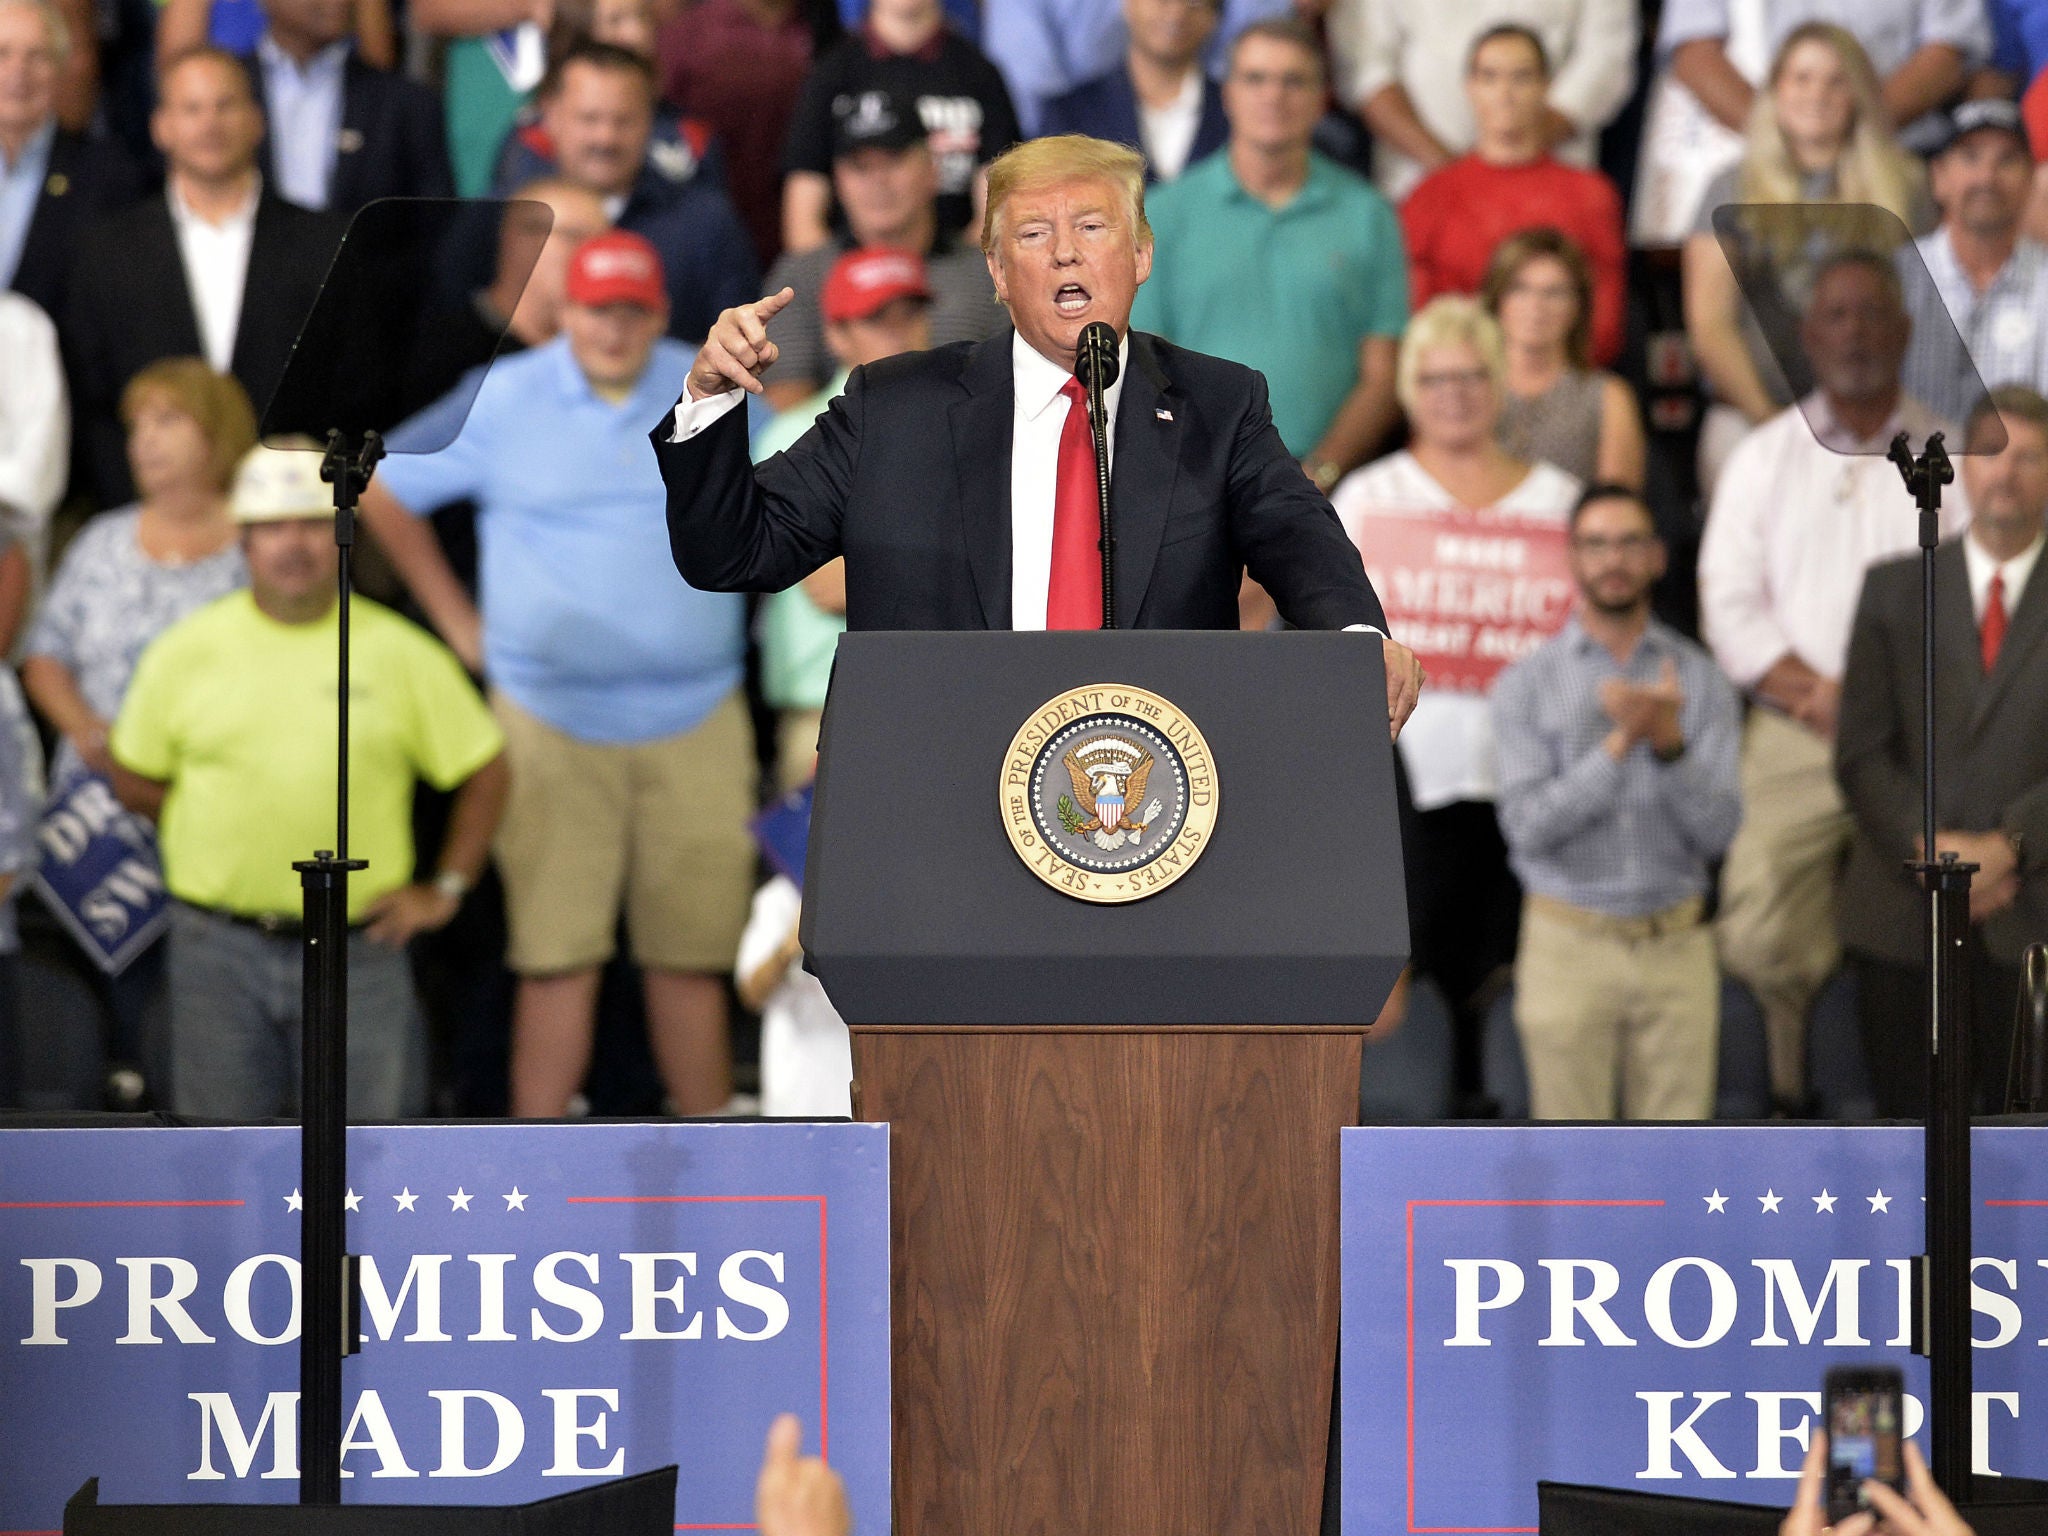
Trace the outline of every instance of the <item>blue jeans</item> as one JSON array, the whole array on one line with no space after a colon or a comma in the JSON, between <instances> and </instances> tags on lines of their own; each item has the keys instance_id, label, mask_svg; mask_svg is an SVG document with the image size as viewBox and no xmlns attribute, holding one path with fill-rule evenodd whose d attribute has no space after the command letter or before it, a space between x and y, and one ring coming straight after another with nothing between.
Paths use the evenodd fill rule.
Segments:
<instances>
[{"instance_id":1,"label":"blue jeans","mask_svg":"<svg viewBox=\"0 0 2048 1536\"><path fill-rule=\"evenodd\" d=\"M184 903L172 903L169 939L172 1062L171 1107L177 1115L246 1121L296 1113L301 1074L302 946L298 937L273 935ZM410 1063L421 1027L407 952L370 942L362 932L350 932L348 943L347 1114L351 1120L393 1119L404 1113Z\"/></svg>"}]
</instances>

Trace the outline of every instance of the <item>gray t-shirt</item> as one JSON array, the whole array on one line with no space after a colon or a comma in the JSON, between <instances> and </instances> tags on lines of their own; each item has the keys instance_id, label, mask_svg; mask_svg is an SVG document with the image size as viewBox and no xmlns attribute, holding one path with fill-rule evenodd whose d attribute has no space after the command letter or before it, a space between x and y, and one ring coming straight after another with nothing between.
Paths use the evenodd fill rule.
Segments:
<instances>
[{"instance_id":1,"label":"gray t-shirt","mask_svg":"<svg viewBox=\"0 0 2048 1536\"><path fill-rule=\"evenodd\" d=\"M848 242L836 242L810 251L783 255L768 274L765 291L772 293L787 285L795 291L793 301L768 322L768 335L779 351L773 378L806 381L821 387L839 368L825 343L820 297L826 279L837 258L854 247ZM995 297L984 257L978 249L946 237L924 258L933 298L930 314L931 346L984 339L1007 323L1007 315Z\"/></svg>"}]
</instances>

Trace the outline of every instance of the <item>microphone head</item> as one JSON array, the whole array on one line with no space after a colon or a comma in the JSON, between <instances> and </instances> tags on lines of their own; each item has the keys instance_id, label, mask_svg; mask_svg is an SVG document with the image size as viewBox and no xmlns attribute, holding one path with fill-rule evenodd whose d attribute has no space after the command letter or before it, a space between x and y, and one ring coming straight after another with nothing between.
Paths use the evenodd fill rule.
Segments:
<instances>
[{"instance_id":1,"label":"microphone head","mask_svg":"<svg viewBox=\"0 0 2048 1536\"><path fill-rule=\"evenodd\" d=\"M1114 384L1119 374L1118 338L1114 328L1106 322L1098 321L1085 326L1078 338L1075 373L1085 385L1106 389Z\"/></svg>"}]
</instances>

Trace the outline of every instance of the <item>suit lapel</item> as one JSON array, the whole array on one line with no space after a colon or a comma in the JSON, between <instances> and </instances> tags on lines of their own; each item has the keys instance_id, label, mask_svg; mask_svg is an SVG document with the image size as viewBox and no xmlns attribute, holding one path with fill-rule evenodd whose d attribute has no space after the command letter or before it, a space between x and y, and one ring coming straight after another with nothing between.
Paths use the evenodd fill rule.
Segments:
<instances>
[{"instance_id":1,"label":"suit lapel","mask_svg":"<svg viewBox=\"0 0 2048 1536\"><path fill-rule=\"evenodd\" d=\"M231 367L238 375L246 376L248 363L269 313L258 297L264 292L263 285L246 275L237 320ZM274 206L270 193L266 190L259 197L252 230L247 273L252 275L284 270L284 263L275 253L277 234ZM260 412L267 402L255 402Z\"/></svg>"},{"instance_id":2,"label":"suit lapel","mask_svg":"<svg viewBox=\"0 0 2048 1536\"><path fill-rule=\"evenodd\" d=\"M1936 687L1939 729L1951 730L1955 721L1973 719L1980 703L1983 683L1977 632L1972 611L1967 575L1959 543L1950 543L1937 550L1935 564ZM1913 677L1920 677L1920 663L1917 649L1910 664ZM1921 627L1916 621L1912 630L1917 638ZM1921 690L1916 684L1913 691L1916 698ZM1919 588L1915 585L1916 609Z\"/></svg>"},{"instance_id":3,"label":"suit lapel","mask_svg":"<svg viewBox=\"0 0 2048 1536\"><path fill-rule=\"evenodd\" d=\"M1995 666L1979 691L1970 724L1973 734L1984 726L1994 714L1996 704L2020 672L2028 666L2031 654L2048 638L2048 580L2043 579L2048 569L2039 559L2011 615ZM1977 657L1981 656L1981 637L1974 620L1974 609L1965 606L1972 617L1972 640L1980 645ZM1967 580L1965 576L1965 601L1968 605Z\"/></svg>"},{"instance_id":4,"label":"suit lapel","mask_svg":"<svg viewBox=\"0 0 2048 1536\"><path fill-rule=\"evenodd\" d=\"M132 255L143 279L135 285L135 291L180 295L182 304L165 304L160 311L167 331L160 339L168 347L164 355L190 356L202 354L197 308L179 245L166 190L146 200L146 238Z\"/></svg>"},{"instance_id":5,"label":"suit lapel","mask_svg":"<svg viewBox=\"0 0 2048 1536\"><path fill-rule=\"evenodd\" d=\"M1011 628L1011 465L1015 406L1011 351L1013 334L1007 327L979 345L969 357L960 380L967 396L949 407L957 502L970 572L984 628L998 630Z\"/></svg>"},{"instance_id":6,"label":"suit lapel","mask_svg":"<svg viewBox=\"0 0 2048 1536\"><path fill-rule=\"evenodd\" d=\"M1142 608L1164 532L1179 462L1182 411L1172 409L1179 397L1162 369L1150 336L1131 331L1128 350L1129 363L1119 401L1112 459L1111 507L1116 541L1117 618L1120 626L1132 625Z\"/></svg>"}]
</instances>

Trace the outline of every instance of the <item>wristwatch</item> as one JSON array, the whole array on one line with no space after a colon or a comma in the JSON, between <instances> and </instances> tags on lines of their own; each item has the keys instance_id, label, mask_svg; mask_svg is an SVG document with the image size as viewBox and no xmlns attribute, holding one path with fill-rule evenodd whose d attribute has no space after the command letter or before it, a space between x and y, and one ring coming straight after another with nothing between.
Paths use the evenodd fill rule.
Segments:
<instances>
[{"instance_id":1,"label":"wristwatch","mask_svg":"<svg viewBox=\"0 0 2048 1536\"><path fill-rule=\"evenodd\" d=\"M432 883L433 889L442 896L459 905L472 888L473 882L457 870L447 869L438 873Z\"/></svg>"}]
</instances>

